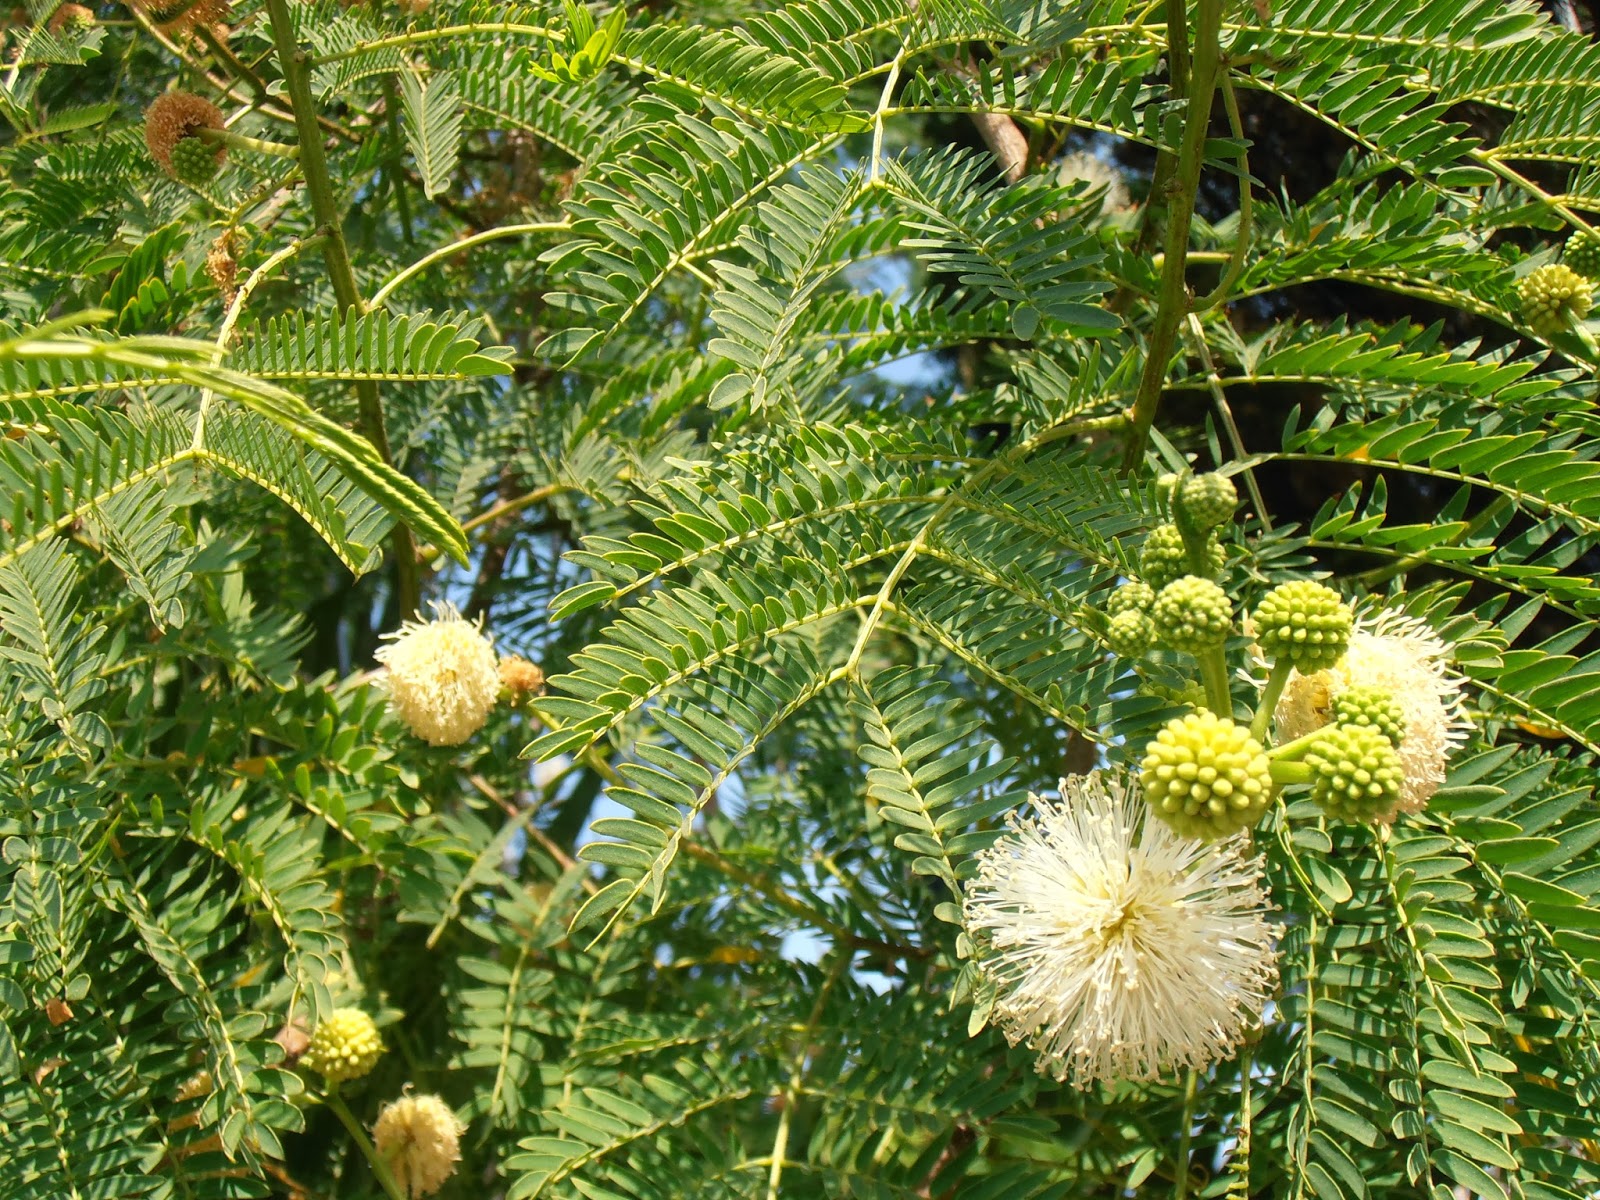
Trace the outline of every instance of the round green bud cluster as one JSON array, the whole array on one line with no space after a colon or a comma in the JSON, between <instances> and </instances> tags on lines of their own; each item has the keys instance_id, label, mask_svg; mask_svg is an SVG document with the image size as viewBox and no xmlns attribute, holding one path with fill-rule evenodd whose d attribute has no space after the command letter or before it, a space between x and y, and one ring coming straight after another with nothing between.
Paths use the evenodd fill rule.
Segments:
<instances>
[{"instance_id":1,"label":"round green bud cluster","mask_svg":"<svg viewBox=\"0 0 1600 1200\"><path fill-rule=\"evenodd\" d=\"M1370 728L1379 733L1391 746L1398 747L1404 735L1406 720L1404 710L1391 692L1377 687L1358 685L1347 688L1332 698L1333 725Z\"/></svg>"},{"instance_id":2,"label":"round green bud cluster","mask_svg":"<svg viewBox=\"0 0 1600 1200\"><path fill-rule=\"evenodd\" d=\"M1139 658L1149 650L1155 638L1155 627L1147 611L1131 609L1119 613L1110 619L1105 641L1115 653L1125 658Z\"/></svg>"},{"instance_id":3,"label":"round green bud cluster","mask_svg":"<svg viewBox=\"0 0 1600 1200\"><path fill-rule=\"evenodd\" d=\"M1158 591L1169 583L1191 572L1182 536L1175 524L1165 524L1154 529L1146 538L1140 558L1140 573L1146 583ZM1205 551L1205 578L1221 577L1225 563L1224 554L1216 538L1214 534L1208 539Z\"/></svg>"},{"instance_id":4,"label":"round green bud cluster","mask_svg":"<svg viewBox=\"0 0 1600 1200\"><path fill-rule=\"evenodd\" d=\"M1269 761L1260 743L1251 737L1247 729L1204 709L1170 721L1147 747L1141 763L1140 784L1153 810L1183 837L1219 838L1256 824L1272 795Z\"/></svg>"},{"instance_id":5,"label":"round green bud cluster","mask_svg":"<svg viewBox=\"0 0 1600 1200\"><path fill-rule=\"evenodd\" d=\"M1155 590L1148 584L1134 580L1119 587L1111 592L1105 603L1105 612L1113 619L1127 612L1140 612L1147 615L1154 604L1156 596Z\"/></svg>"},{"instance_id":6,"label":"round green bud cluster","mask_svg":"<svg viewBox=\"0 0 1600 1200\"><path fill-rule=\"evenodd\" d=\"M1180 511L1192 525L1201 530L1215 529L1230 520L1238 504L1237 491L1231 479L1215 472L1187 477L1178 490L1176 503Z\"/></svg>"},{"instance_id":7,"label":"round green bud cluster","mask_svg":"<svg viewBox=\"0 0 1600 1200\"><path fill-rule=\"evenodd\" d=\"M1253 617L1258 643L1264 652L1275 659L1286 658L1304 675L1336 666L1348 647L1353 617L1350 608L1333 589L1315 582L1300 580L1278 585L1263 598Z\"/></svg>"},{"instance_id":8,"label":"round green bud cluster","mask_svg":"<svg viewBox=\"0 0 1600 1200\"><path fill-rule=\"evenodd\" d=\"M1328 726L1305 752L1302 761L1312 769L1311 793L1313 801L1331 817L1353 821L1389 821L1396 810L1403 781L1403 767L1394 747L1375 728L1352 725Z\"/></svg>"},{"instance_id":9,"label":"round green bud cluster","mask_svg":"<svg viewBox=\"0 0 1600 1200\"><path fill-rule=\"evenodd\" d=\"M1562 256L1563 262L1579 274L1591 280L1600 279L1600 236L1586 231L1578 231L1567 239Z\"/></svg>"},{"instance_id":10,"label":"round green bud cluster","mask_svg":"<svg viewBox=\"0 0 1600 1200\"><path fill-rule=\"evenodd\" d=\"M1190 575L1186 575L1168 584L1160 591L1150 615L1158 639L1173 649L1196 653L1225 643L1232 624L1232 606L1227 594L1215 582Z\"/></svg>"},{"instance_id":11,"label":"round green bud cluster","mask_svg":"<svg viewBox=\"0 0 1600 1200\"><path fill-rule=\"evenodd\" d=\"M383 1045L373 1019L361 1009L339 1008L318 1025L300 1062L321 1074L331 1084L362 1077L370 1072L383 1052Z\"/></svg>"},{"instance_id":12,"label":"round green bud cluster","mask_svg":"<svg viewBox=\"0 0 1600 1200\"><path fill-rule=\"evenodd\" d=\"M202 186L216 177L220 166L218 148L197 137L191 136L182 138L173 145L171 152L172 173L177 179L194 187Z\"/></svg>"},{"instance_id":13,"label":"round green bud cluster","mask_svg":"<svg viewBox=\"0 0 1600 1200\"><path fill-rule=\"evenodd\" d=\"M1518 286L1522 317L1531 328L1542 333L1558 332L1586 316L1592 305L1592 283L1570 267L1558 264L1538 267L1524 278Z\"/></svg>"}]
</instances>

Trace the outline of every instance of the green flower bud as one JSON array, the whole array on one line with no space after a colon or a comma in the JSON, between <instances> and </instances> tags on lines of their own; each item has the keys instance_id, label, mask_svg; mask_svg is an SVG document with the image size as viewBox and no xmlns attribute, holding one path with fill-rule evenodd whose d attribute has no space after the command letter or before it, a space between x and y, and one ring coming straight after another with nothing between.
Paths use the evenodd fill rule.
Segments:
<instances>
[{"instance_id":1,"label":"green flower bud","mask_svg":"<svg viewBox=\"0 0 1600 1200\"><path fill-rule=\"evenodd\" d=\"M1391 746L1398 747L1403 739L1406 726L1405 711L1391 692L1374 686L1350 686L1332 698L1333 725L1354 726L1375 729Z\"/></svg>"},{"instance_id":2,"label":"green flower bud","mask_svg":"<svg viewBox=\"0 0 1600 1200\"><path fill-rule=\"evenodd\" d=\"M1575 270L1565 265L1547 265L1534 270L1519 283L1518 290L1523 320L1535 331L1545 334L1557 332L1569 327L1586 316L1592 306L1592 284Z\"/></svg>"},{"instance_id":3,"label":"green flower bud","mask_svg":"<svg viewBox=\"0 0 1600 1200\"><path fill-rule=\"evenodd\" d=\"M1262 600L1253 617L1258 643L1264 652L1275 659L1286 657L1304 675L1336 666L1348 647L1353 618L1350 608L1333 589L1311 581L1295 581L1274 587Z\"/></svg>"},{"instance_id":4,"label":"green flower bud","mask_svg":"<svg viewBox=\"0 0 1600 1200\"><path fill-rule=\"evenodd\" d=\"M1148 651L1155 637L1155 626L1146 611L1130 609L1119 613L1111 619L1106 636L1107 643L1116 654L1128 658L1139 658Z\"/></svg>"},{"instance_id":5,"label":"green flower bud","mask_svg":"<svg viewBox=\"0 0 1600 1200\"><path fill-rule=\"evenodd\" d=\"M1203 709L1168 722L1157 738L1147 744L1141 764L1140 782L1146 798L1156 813L1183 836L1215 839L1255 825L1273 795L1269 761L1261 746L1244 727Z\"/></svg>"},{"instance_id":6,"label":"green flower bud","mask_svg":"<svg viewBox=\"0 0 1600 1200\"><path fill-rule=\"evenodd\" d=\"M1146 583L1134 581L1119 587L1112 591L1106 600L1104 607L1106 614L1113 618L1130 611L1138 611L1147 615L1154 604L1156 596L1155 590Z\"/></svg>"},{"instance_id":7,"label":"green flower bud","mask_svg":"<svg viewBox=\"0 0 1600 1200\"><path fill-rule=\"evenodd\" d=\"M1176 503L1181 512L1197 529L1206 530L1217 528L1231 519L1238 504L1238 494L1231 479L1218 473L1209 473L1186 478L1178 490Z\"/></svg>"},{"instance_id":8,"label":"green flower bud","mask_svg":"<svg viewBox=\"0 0 1600 1200\"><path fill-rule=\"evenodd\" d=\"M1393 745L1375 728L1351 725L1328 726L1304 753L1302 761L1312 769L1311 793L1313 801L1331 817L1352 821L1389 822L1395 814L1403 781L1403 768Z\"/></svg>"},{"instance_id":9,"label":"green flower bud","mask_svg":"<svg viewBox=\"0 0 1600 1200\"><path fill-rule=\"evenodd\" d=\"M1196 653L1224 644L1232 625L1232 605L1227 595L1217 583L1190 575L1186 575L1163 587L1150 614L1156 637L1173 649Z\"/></svg>"},{"instance_id":10,"label":"green flower bud","mask_svg":"<svg viewBox=\"0 0 1600 1200\"><path fill-rule=\"evenodd\" d=\"M331 1084L362 1077L370 1072L383 1052L383 1045L373 1019L361 1009L342 1008L336 1010L317 1026L299 1063L319 1072Z\"/></svg>"},{"instance_id":11,"label":"green flower bud","mask_svg":"<svg viewBox=\"0 0 1600 1200\"><path fill-rule=\"evenodd\" d=\"M1140 573L1146 583L1158 591L1169 583L1191 572L1181 534L1176 525L1166 524L1156 528L1147 536L1140 559ZM1224 554L1214 534L1208 538L1205 553L1206 560L1204 577L1214 579L1221 576L1225 563Z\"/></svg>"},{"instance_id":12,"label":"green flower bud","mask_svg":"<svg viewBox=\"0 0 1600 1200\"><path fill-rule=\"evenodd\" d=\"M214 146L194 136L181 138L171 149L172 172L175 178L194 187L200 187L214 179L221 165L220 146Z\"/></svg>"},{"instance_id":13,"label":"green flower bud","mask_svg":"<svg viewBox=\"0 0 1600 1200\"><path fill-rule=\"evenodd\" d=\"M1578 231L1569 237L1565 245L1562 256L1563 262L1579 274L1591 280L1600 279L1600 236L1584 231Z\"/></svg>"}]
</instances>

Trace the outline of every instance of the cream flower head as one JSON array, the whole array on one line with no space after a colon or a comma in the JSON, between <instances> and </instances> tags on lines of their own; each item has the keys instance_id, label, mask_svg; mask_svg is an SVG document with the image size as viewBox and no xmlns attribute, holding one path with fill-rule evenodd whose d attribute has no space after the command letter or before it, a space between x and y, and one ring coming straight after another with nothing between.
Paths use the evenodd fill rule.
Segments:
<instances>
[{"instance_id":1,"label":"cream flower head","mask_svg":"<svg viewBox=\"0 0 1600 1200\"><path fill-rule=\"evenodd\" d=\"M1008 818L1008 832L978 858L978 876L967 886L963 914L967 928L987 942L980 966L997 989L996 1021L1012 1044L1024 1042L1039 1054L1039 1070L1081 1088L1097 1081L1149 1081L1187 1067L1199 1068L1231 1054L1258 1020L1277 982L1275 940L1280 931L1266 920L1269 904L1259 859L1249 857L1244 836L1208 843L1180 836L1150 814L1133 781L1119 774L1097 772L1061 781L1060 803L1033 796L1034 816Z\"/></svg>"},{"instance_id":2,"label":"cream flower head","mask_svg":"<svg viewBox=\"0 0 1600 1200\"><path fill-rule=\"evenodd\" d=\"M392 642L380 648L374 656L387 668L384 681L392 708L412 732L434 746L462 744L483 726L495 705L501 684L497 660L490 639L475 625L464 620L452 605L434 603L435 619L425 622L406 622L398 632L386 635Z\"/></svg>"},{"instance_id":3,"label":"cream flower head","mask_svg":"<svg viewBox=\"0 0 1600 1200\"><path fill-rule=\"evenodd\" d=\"M449 1106L437 1095L407 1095L384 1106L380 1112L373 1130L375 1148L390 1170L403 1193L412 1200L436 1193L454 1172L460 1157L459 1142L462 1127Z\"/></svg>"},{"instance_id":4,"label":"cream flower head","mask_svg":"<svg viewBox=\"0 0 1600 1200\"><path fill-rule=\"evenodd\" d=\"M1465 711L1464 678L1450 667L1451 648L1422 621L1395 611L1357 617L1345 658L1334 667L1305 676L1293 671L1274 712L1279 742L1287 742L1330 723L1333 698L1352 687L1369 687L1390 693L1404 714L1403 735L1397 749L1405 776L1395 812L1418 812L1443 783L1448 760L1464 743L1473 726Z\"/></svg>"}]
</instances>

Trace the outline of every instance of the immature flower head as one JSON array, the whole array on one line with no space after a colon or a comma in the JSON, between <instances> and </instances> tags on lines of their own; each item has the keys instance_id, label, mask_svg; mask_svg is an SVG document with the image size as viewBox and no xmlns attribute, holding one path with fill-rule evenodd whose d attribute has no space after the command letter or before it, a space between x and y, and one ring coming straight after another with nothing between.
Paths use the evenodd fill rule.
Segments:
<instances>
[{"instance_id":1,"label":"immature flower head","mask_svg":"<svg viewBox=\"0 0 1600 1200\"><path fill-rule=\"evenodd\" d=\"M1176 579L1191 573L1181 533L1175 525L1168 524L1156 527L1148 534L1140 557L1140 573L1145 583L1158 591ZM1205 578L1216 579L1222 574L1225 561L1223 552L1214 533L1208 540L1205 549Z\"/></svg>"},{"instance_id":2,"label":"immature flower head","mask_svg":"<svg viewBox=\"0 0 1600 1200\"><path fill-rule=\"evenodd\" d=\"M1524 277L1518 286L1523 318L1535 331L1543 333L1558 332L1586 316L1592 304L1593 284L1570 266L1555 264L1537 268Z\"/></svg>"},{"instance_id":3,"label":"immature flower head","mask_svg":"<svg viewBox=\"0 0 1600 1200\"><path fill-rule=\"evenodd\" d=\"M1345 657L1333 668L1306 675L1293 673L1274 712L1279 742L1287 742L1332 722L1335 700L1352 689L1369 688L1388 693L1403 715L1402 737L1397 748L1404 777L1397 809L1402 812L1419 811L1443 782L1448 759L1464 742L1473 725L1465 714L1462 677L1450 668L1450 648L1420 620L1399 613L1385 612L1357 619Z\"/></svg>"},{"instance_id":4,"label":"immature flower head","mask_svg":"<svg viewBox=\"0 0 1600 1200\"><path fill-rule=\"evenodd\" d=\"M1253 616L1257 642L1263 651L1275 659L1286 657L1299 670L1309 672L1333 666L1344 654L1349 641L1353 618L1351 609L1333 589L1314 581L1299 580L1277 585L1264 596Z\"/></svg>"},{"instance_id":5,"label":"immature flower head","mask_svg":"<svg viewBox=\"0 0 1600 1200\"><path fill-rule=\"evenodd\" d=\"M318 1072L331 1084L362 1077L369 1073L383 1052L383 1045L374 1021L366 1012L353 1008L339 1008L315 1027L306 1050L299 1063Z\"/></svg>"},{"instance_id":6,"label":"immature flower head","mask_svg":"<svg viewBox=\"0 0 1600 1200\"><path fill-rule=\"evenodd\" d=\"M1372 728L1392 746L1397 747L1403 742L1405 731L1405 712L1393 695L1384 689L1368 686L1352 686L1332 696L1331 702L1334 725Z\"/></svg>"},{"instance_id":7,"label":"immature flower head","mask_svg":"<svg viewBox=\"0 0 1600 1200\"><path fill-rule=\"evenodd\" d=\"M1183 837L1218 838L1255 825L1272 796L1271 766L1260 743L1250 736L1247 729L1204 709L1169 721L1156 738L1147 744L1141 764L1140 783L1153 810Z\"/></svg>"},{"instance_id":8,"label":"immature flower head","mask_svg":"<svg viewBox=\"0 0 1600 1200\"><path fill-rule=\"evenodd\" d=\"M413 1200L436 1193L453 1172L460 1157L459 1142L462 1127L447 1104L437 1095L407 1095L382 1107L373 1130L374 1146L390 1170L403 1193Z\"/></svg>"},{"instance_id":9,"label":"immature flower head","mask_svg":"<svg viewBox=\"0 0 1600 1200\"><path fill-rule=\"evenodd\" d=\"M1339 725L1327 727L1304 753L1303 760L1312 769L1311 798L1328 815L1342 820L1390 823L1396 812L1403 780L1403 768L1396 750L1382 734L1369 726Z\"/></svg>"},{"instance_id":10,"label":"immature flower head","mask_svg":"<svg viewBox=\"0 0 1600 1200\"><path fill-rule=\"evenodd\" d=\"M1149 615L1144 611L1131 609L1114 615L1108 623L1106 642L1113 652L1125 658L1140 658L1149 650L1155 638L1155 627Z\"/></svg>"},{"instance_id":11,"label":"immature flower head","mask_svg":"<svg viewBox=\"0 0 1600 1200\"><path fill-rule=\"evenodd\" d=\"M1232 605L1226 593L1215 582L1186 574L1162 588L1150 614L1158 640L1174 649L1196 654L1224 644L1232 625Z\"/></svg>"},{"instance_id":12,"label":"immature flower head","mask_svg":"<svg viewBox=\"0 0 1600 1200\"><path fill-rule=\"evenodd\" d=\"M1565 244L1562 256L1563 262L1579 274L1591 280L1600 278L1600 236L1586 231L1578 231L1571 235Z\"/></svg>"},{"instance_id":13,"label":"immature flower head","mask_svg":"<svg viewBox=\"0 0 1600 1200\"><path fill-rule=\"evenodd\" d=\"M1242 837L1209 844L1180 836L1162 822L1149 819L1136 787L1122 775L1098 772L1062 781L1060 803L1033 796L1034 816L1009 818L1007 834L978 856L978 874L965 890L964 917L968 929L987 943L982 968L997 987L996 1020L1012 1044L1025 1043L1039 1054L1039 1070L1083 1088L1096 1081L1151 1080L1188 1068L1202 1068L1232 1053L1259 1018L1277 983L1274 937L1259 859L1248 858Z\"/></svg>"},{"instance_id":14,"label":"immature flower head","mask_svg":"<svg viewBox=\"0 0 1600 1200\"><path fill-rule=\"evenodd\" d=\"M391 706L412 732L434 746L462 744L485 724L496 702L501 682L496 657L490 641L475 624L465 621L451 604L435 603L433 621L405 623L374 656L387 667L385 681Z\"/></svg>"},{"instance_id":15,"label":"immature flower head","mask_svg":"<svg viewBox=\"0 0 1600 1200\"><path fill-rule=\"evenodd\" d=\"M520 656L512 655L500 660L498 668L501 684L516 697L537 693L543 690L545 679L543 672L537 665Z\"/></svg>"},{"instance_id":16,"label":"immature flower head","mask_svg":"<svg viewBox=\"0 0 1600 1200\"><path fill-rule=\"evenodd\" d=\"M1108 616L1114 618L1125 612L1136 611L1148 614L1155 601L1155 590L1148 584L1133 580L1114 589L1105 600L1105 611Z\"/></svg>"},{"instance_id":17,"label":"immature flower head","mask_svg":"<svg viewBox=\"0 0 1600 1200\"><path fill-rule=\"evenodd\" d=\"M1231 479L1218 473L1206 473L1187 477L1176 489L1175 504L1196 528L1206 530L1219 527L1232 518L1238 504L1237 490Z\"/></svg>"},{"instance_id":18,"label":"immature flower head","mask_svg":"<svg viewBox=\"0 0 1600 1200\"><path fill-rule=\"evenodd\" d=\"M226 157L226 146L213 146L195 137L196 130L203 129L221 130L226 127L222 113L209 101L189 93L172 91L164 93L153 102L145 114L145 136L148 149L156 162L170 177L181 178L178 172L180 167L192 173L198 169L201 155L210 160L212 175ZM184 147L175 163L174 153L180 146Z\"/></svg>"}]
</instances>

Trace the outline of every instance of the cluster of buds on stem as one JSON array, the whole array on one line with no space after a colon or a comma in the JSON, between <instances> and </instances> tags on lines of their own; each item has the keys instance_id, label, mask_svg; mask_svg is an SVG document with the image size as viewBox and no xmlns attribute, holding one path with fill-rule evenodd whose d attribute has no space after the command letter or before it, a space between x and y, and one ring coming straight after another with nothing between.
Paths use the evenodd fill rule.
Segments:
<instances>
[{"instance_id":1,"label":"cluster of buds on stem","mask_svg":"<svg viewBox=\"0 0 1600 1200\"><path fill-rule=\"evenodd\" d=\"M1232 481L1222 474L1164 476L1160 486L1173 519L1148 533L1138 560L1140 577L1113 589L1103 607L1102 638L1112 653L1139 662L1155 649L1193 665L1193 710L1168 722L1137 757L1142 792L1156 813L1182 835L1217 840L1254 826L1283 787L1302 787L1328 818L1384 824L1421 806L1443 778L1444 759L1465 739L1460 679L1447 668L1448 649L1414 620L1389 616L1362 625L1345 598L1329 585L1305 578L1279 583L1260 596L1241 630L1226 574L1219 530L1232 520L1239 501ZM1229 639L1245 631L1253 635L1251 650L1267 671L1250 717L1235 711ZM1241 652L1248 643L1240 636L1233 647Z\"/></svg>"}]
</instances>

